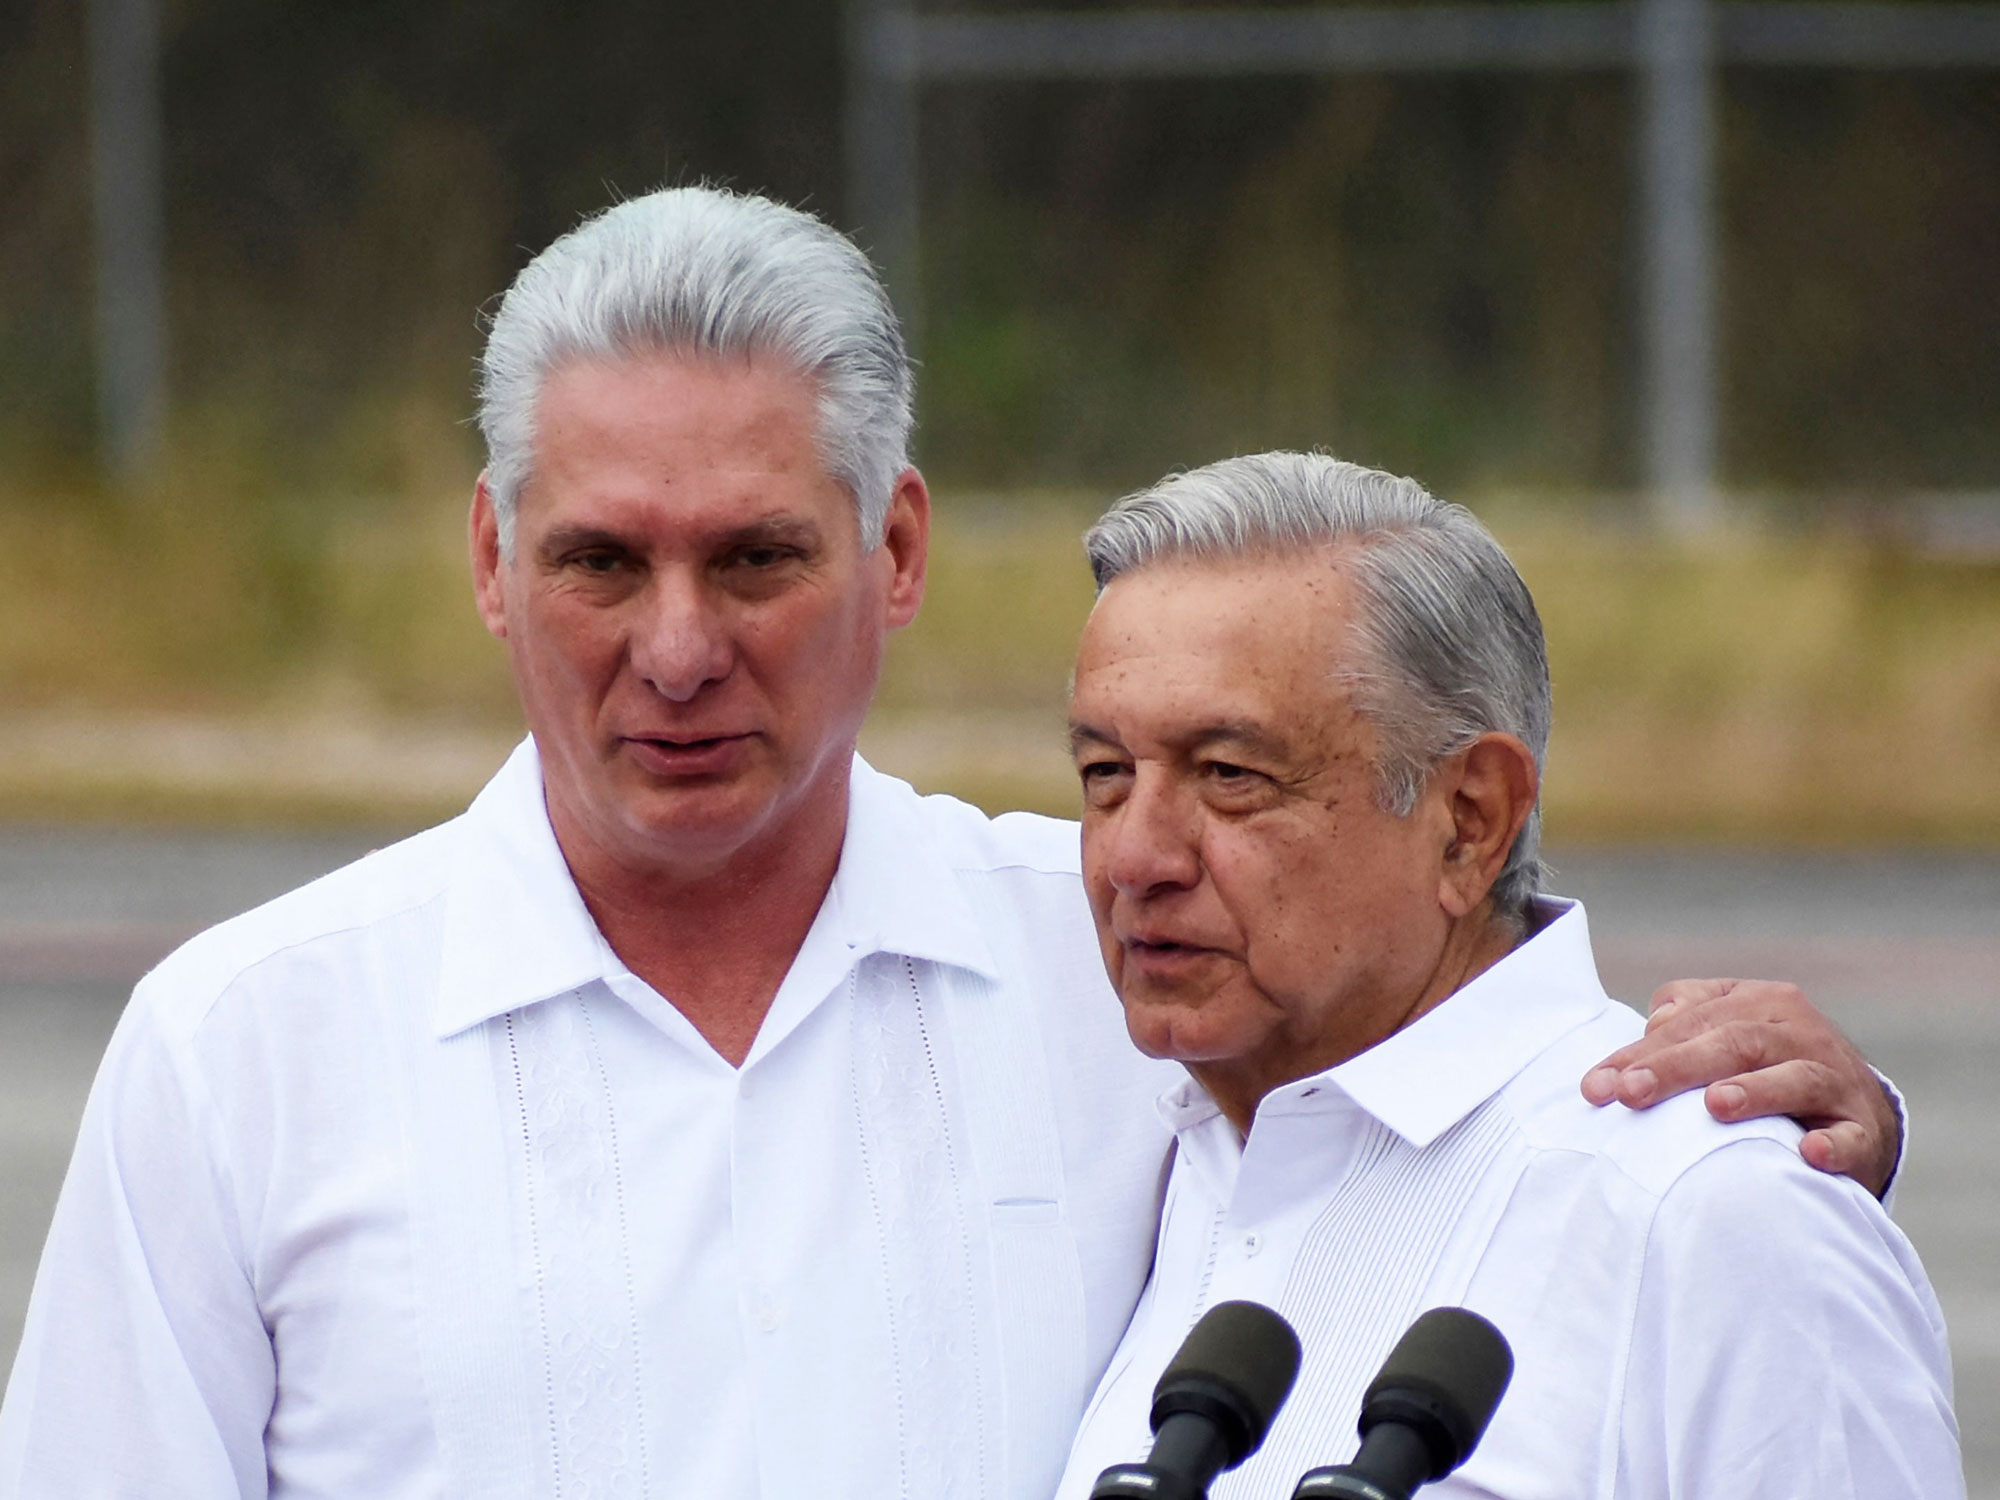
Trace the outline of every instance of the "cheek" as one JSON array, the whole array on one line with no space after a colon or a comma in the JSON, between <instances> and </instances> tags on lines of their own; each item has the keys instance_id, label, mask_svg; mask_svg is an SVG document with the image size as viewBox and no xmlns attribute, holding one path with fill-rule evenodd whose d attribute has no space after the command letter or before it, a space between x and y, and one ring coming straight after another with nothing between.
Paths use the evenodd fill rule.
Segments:
<instances>
[{"instance_id":1,"label":"cheek","mask_svg":"<svg viewBox=\"0 0 2000 1500\"><path fill-rule=\"evenodd\" d=\"M1094 868L1087 847L1083 867L1085 892L1106 967L1115 975L1119 966L1118 959L1121 952L1112 934L1110 925L1113 896L1111 885Z\"/></svg>"},{"instance_id":2,"label":"cheek","mask_svg":"<svg viewBox=\"0 0 2000 1500\"><path fill-rule=\"evenodd\" d=\"M870 636L864 612L850 591L830 598L824 596L790 599L775 607L747 613L734 625L742 654L768 682L783 683L803 696L828 696L879 661L881 644Z\"/></svg>"},{"instance_id":3,"label":"cheek","mask_svg":"<svg viewBox=\"0 0 2000 1500\"><path fill-rule=\"evenodd\" d=\"M510 636L542 675L565 679L593 677L606 661L622 656L620 625L613 611L581 607L559 599L545 601L529 618L525 628L516 628Z\"/></svg>"},{"instance_id":4,"label":"cheek","mask_svg":"<svg viewBox=\"0 0 2000 1500\"><path fill-rule=\"evenodd\" d=\"M1309 991L1358 941L1376 895L1372 877L1343 845L1337 820L1316 819L1288 826L1238 829L1207 841L1203 854L1215 891L1241 936L1247 965L1258 987L1276 996Z\"/></svg>"},{"instance_id":5,"label":"cheek","mask_svg":"<svg viewBox=\"0 0 2000 1500\"><path fill-rule=\"evenodd\" d=\"M545 714L590 713L592 707L619 692L620 666L626 659L624 625L617 610L581 606L568 600L546 598L535 601L533 610L515 614L506 643L523 704L538 704Z\"/></svg>"},{"instance_id":6,"label":"cheek","mask_svg":"<svg viewBox=\"0 0 2000 1500\"><path fill-rule=\"evenodd\" d=\"M1330 876L1339 874L1337 825L1306 826L1272 819L1266 822L1211 824L1202 840L1201 861L1220 897L1248 934L1289 924L1303 907L1310 907L1326 890Z\"/></svg>"}]
</instances>

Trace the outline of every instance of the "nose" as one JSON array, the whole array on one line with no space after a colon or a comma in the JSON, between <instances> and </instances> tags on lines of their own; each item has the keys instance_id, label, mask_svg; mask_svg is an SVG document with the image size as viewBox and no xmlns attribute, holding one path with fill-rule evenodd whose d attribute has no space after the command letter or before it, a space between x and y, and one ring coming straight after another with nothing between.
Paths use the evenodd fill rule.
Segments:
<instances>
[{"instance_id":1,"label":"nose","mask_svg":"<svg viewBox=\"0 0 2000 1500\"><path fill-rule=\"evenodd\" d=\"M672 702L683 703L692 700L704 687L729 675L735 652L728 620L699 578L666 570L654 575L641 597L628 648L633 670L653 689Z\"/></svg>"},{"instance_id":2,"label":"nose","mask_svg":"<svg viewBox=\"0 0 2000 1500\"><path fill-rule=\"evenodd\" d=\"M1121 896L1146 897L1192 887L1200 881L1199 814L1195 803L1166 771L1141 764L1125 797L1103 816L1085 821L1086 859Z\"/></svg>"}]
</instances>

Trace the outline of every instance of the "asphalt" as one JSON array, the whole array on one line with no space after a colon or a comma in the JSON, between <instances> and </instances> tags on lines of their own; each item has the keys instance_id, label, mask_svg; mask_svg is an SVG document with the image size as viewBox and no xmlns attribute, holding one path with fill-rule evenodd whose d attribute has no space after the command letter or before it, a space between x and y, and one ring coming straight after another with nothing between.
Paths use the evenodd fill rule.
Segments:
<instances>
[{"instance_id":1,"label":"asphalt","mask_svg":"<svg viewBox=\"0 0 2000 1500\"><path fill-rule=\"evenodd\" d=\"M1971 1500L2000 1500L2000 1207L2000 1150L1992 1123L2000 1065L2000 854L1775 855L1677 851L1559 854L1554 887L1586 900L1608 988L1635 1003L1674 975L1778 975L1799 981L1906 1093L1913 1117L1911 1152L1895 1194L1895 1216L1922 1253L1950 1326ZM186 934L344 862L391 835L300 838L140 833L0 827L0 1361L10 1365L37 1259L94 1067L135 977Z\"/></svg>"}]
</instances>

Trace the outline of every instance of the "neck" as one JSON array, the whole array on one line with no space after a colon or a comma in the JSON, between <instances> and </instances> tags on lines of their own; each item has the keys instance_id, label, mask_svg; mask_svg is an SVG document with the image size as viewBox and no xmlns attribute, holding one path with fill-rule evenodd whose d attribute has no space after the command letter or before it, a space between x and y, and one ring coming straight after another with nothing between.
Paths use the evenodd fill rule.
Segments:
<instances>
[{"instance_id":1,"label":"neck","mask_svg":"<svg viewBox=\"0 0 2000 1500\"><path fill-rule=\"evenodd\" d=\"M1416 1021L1519 946L1527 934L1522 924L1494 909L1489 899L1473 912L1449 924L1436 958L1422 979L1375 1004L1342 1004L1342 1016L1355 1018L1353 1024L1275 1057L1188 1064L1189 1071L1211 1096L1241 1134L1247 1137L1262 1097L1281 1086L1324 1071L1365 1052Z\"/></svg>"},{"instance_id":2,"label":"neck","mask_svg":"<svg viewBox=\"0 0 2000 1500\"><path fill-rule=\"evenodd\" d=\"M698 868L628 861L567 835L551 809L557 837L581 896L608 944L628 968L666 998L731 1066L741 1066L828 893L839 863L847 819L846 765L841 763L839 784L824 795L808 795L800 815L766 837Z\"/></svg>"}]
</instances>

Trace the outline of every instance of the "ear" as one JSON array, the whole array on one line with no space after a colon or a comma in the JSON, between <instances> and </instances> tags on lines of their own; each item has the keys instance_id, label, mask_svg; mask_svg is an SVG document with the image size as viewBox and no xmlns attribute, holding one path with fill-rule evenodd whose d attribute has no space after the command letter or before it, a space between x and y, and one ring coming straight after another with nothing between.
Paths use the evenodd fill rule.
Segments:
<instances>
[{"instance_id":1,"label":"ear","mask_svg":"<svg viewBox=\"0 0 2000 1500\"><path fill-rule=\"evenodd\" d=\"M930 496L921 474L912 466L899 475L887 510L885 531L879 551L892 568L886 599L886 623L891 630L907 625L916 617L924 595L927 572L928 540L930 524Z\"/></svg>"},{"instance_id":2,"label":"ear","mask_svg":"<svg viewBox=\"0 0 2000 1500\"><path fill-rule=\"evenodd\" d=\"M1539 777L1533 756L1522 741L1511 735L1495 732L1484 735L1438 770L1450 816L1450 840L1443 854L1439 890L1440 905L1450 917L1460 918L1475 910L1488 895L1534 807L1539 789Z\"/></svg>"},{"instance_id":3,"label":"ear","mask_svg":"<svg viewBox=\"0 0 2000 1500\"><path fill-rule=\"evenodd\" d=\"M468 529L476 608L490 634L504 640L507 634L502 572L508 565L501 553L498 521L487 472L482 471L476 483L468 520Z\"/></svg>"}]
</instances>

